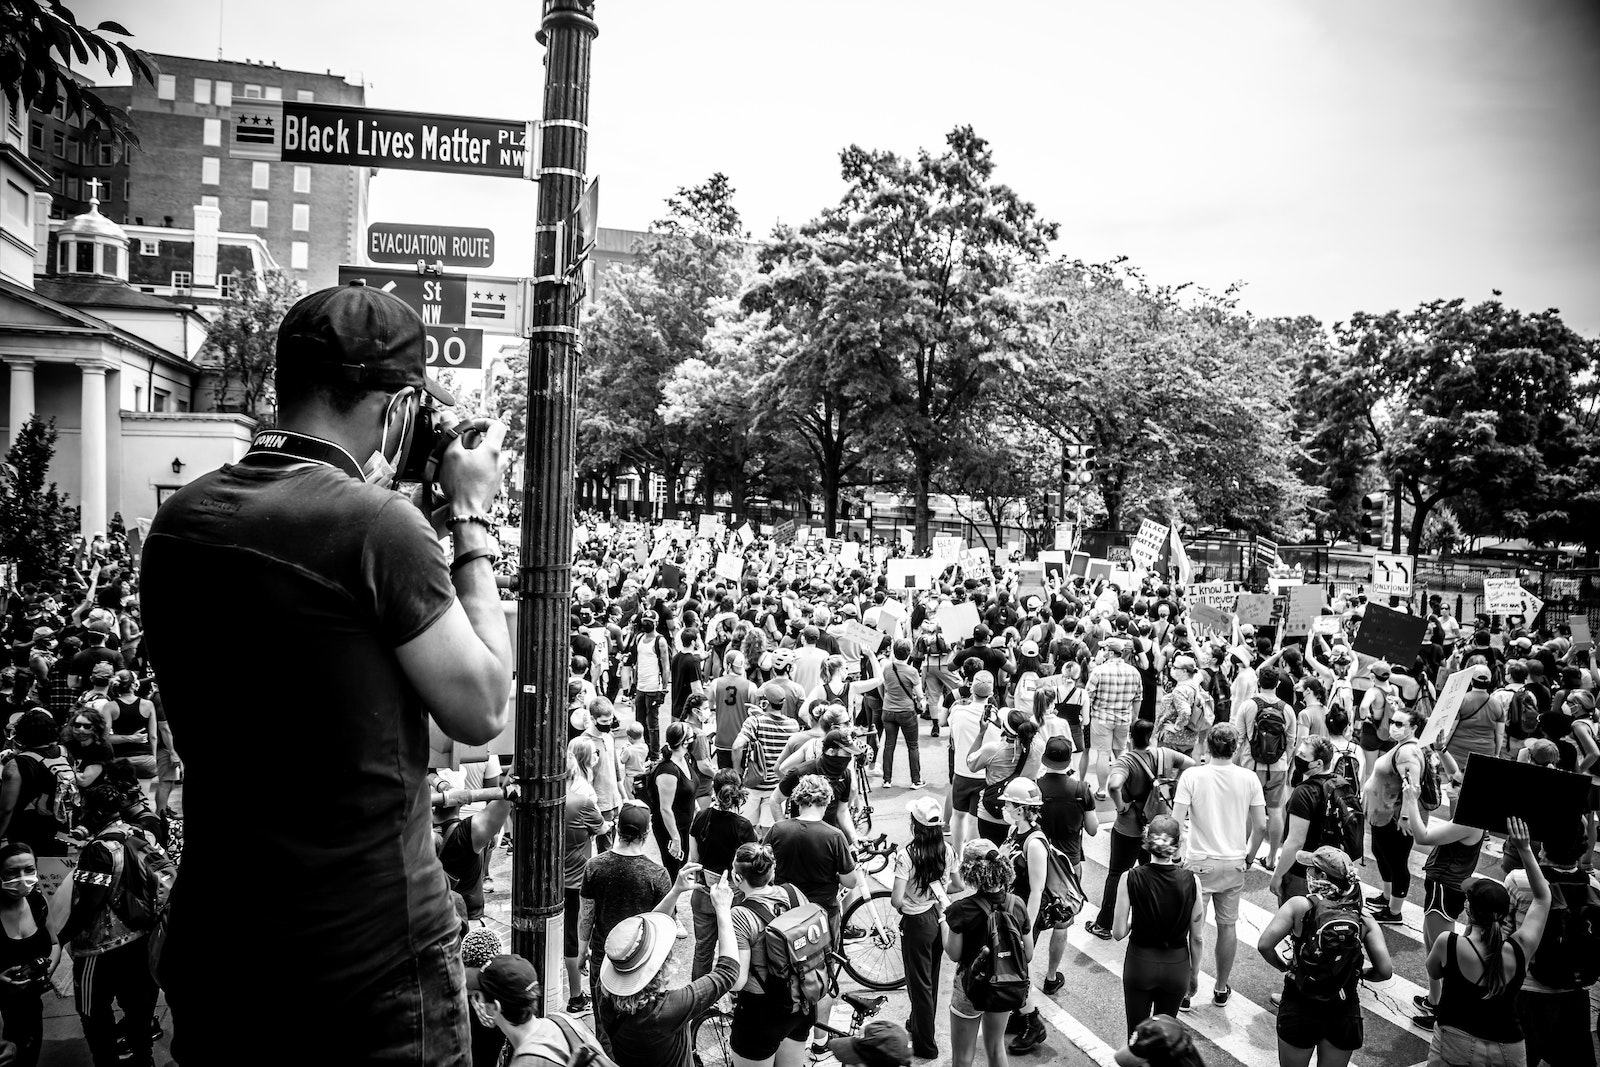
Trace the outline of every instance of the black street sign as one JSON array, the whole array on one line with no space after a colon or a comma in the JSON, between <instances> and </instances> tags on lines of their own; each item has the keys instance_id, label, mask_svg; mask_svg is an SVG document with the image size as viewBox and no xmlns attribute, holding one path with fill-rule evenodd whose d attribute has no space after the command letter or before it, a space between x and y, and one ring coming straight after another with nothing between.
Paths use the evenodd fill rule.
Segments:
<instances>
[{"instance_id":1,"label":"black street sign","mask_svg":"<svg viewBox=\"0 0 1600 1067\"><path fill-rule=\"evenodd\" d=\"M301 101L270 101L235 97L232 101L229 137L230 155L236 158L417 170L520 178L525 176L525 152L528 126L527 122L372 109Z\"/></svg>"},{"instance_id":2,"label":"black street sign","mask_svg":"<svg viewBox=\"0 0 1600 1067\"><path fill-rule=\"evenodd\" d=\"M341 286L355 280L362 280L369 286L387 291L398 297L415 309L426 324L463 323L467 312L467 275L425 274L409 271L340 265L338 279Z\"/></svg>"},{"instance_id":3,"label":"black street sign","mask_svg":"<svg viewBox=\"0 0 1600 1067\"><path fill-rule=\"evenodd\" d=\"M483 331L479 329L445 325L427 325L427 366L437 369L483 369Z\"/></svg>"},{"instance_id":4,"label":"black street sign","mask_svg":"<svg viewBox=\"0 0 1600 1067\"><path fill-rule=\"evenodd\" d=\"M376 262L414 264L419 261L450 267L484 268L492 265L494 258L494 234L488 229L374 222L368 226L367 257Z\"/></svg>"}]
</instances>

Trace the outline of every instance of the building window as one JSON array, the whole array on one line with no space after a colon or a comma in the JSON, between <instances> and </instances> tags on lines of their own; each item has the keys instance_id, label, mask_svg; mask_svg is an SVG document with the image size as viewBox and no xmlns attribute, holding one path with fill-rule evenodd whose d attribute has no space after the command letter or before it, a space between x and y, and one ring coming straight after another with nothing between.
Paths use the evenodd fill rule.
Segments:
<instances>
[{"instance_id":1,"label":"building window","mask_svg":"<svg viewBox=\"0 0 1600 1067\"><path fill-rule=\"evenodd\" d=\"M152 388L152 397L151 410L154 412L166 412L171 395L170 391L157 388Z\"/></svg>"},{"instance_id":2,"label":"building window","mask_svg":"<svg viewBox=\"0 0 1600 1067\"><path fill-rule=\"evenodd\" d=\"M251 200L250 226L257 228L264 228L268 226L268 200Z\"/></svg>"},{"instance_id":3,"label":"building window","mask_svg":"<svg viewBox=\"0 0 1600 1067\"><path fill-rule=\"evenodd\" d=\"M159 255L159 239L154 239L140 238L140 254L143 256L155 256Z\"/></svg>"},{"instance_id":4,"label":"building window","mask_svg":"<svg viewBox=\"0 0 1600 1067\"><path fill-rule=\"evenodd\" d=\"M303 102L314 102L314 94L313 90L301 89L296 92L296 101Z\"/></svg>"},{"instance_id":5,"label":"building window","mask_svg":"<svg viewBox=\"0 0 1600 1067\"><path fill-rule=\"evenodd\" d=\"M309 231L309 204L295 203L292 210L292 229L299 231Z\"/></svg>"},{"instance_id":6,"label":"building window","mask_svg":"<svg viewBox=\"0 0 1600 1067\"><path fill-rule=\"evenodd\" d=\"M57 131L52 134L52 154L58 157L65 158L66 154L66 140L64 135L61 131Z\"/></svg>"},{"instance_id":7,"label":"building window","mask_svg":"<svg viewBox=\"0 0 1600 1067\"><path fill-rule=\"evenodd\" d=\"M216 157L203 157L202 162L202 185L220 185L220 159Z\"/></svg>"},{"instance_id":8,"label":"building window","mask_svg":"<svg viewBox=\"0 0 1600 1067\"><path fill-rule=\"evenodd\" d=\"M83 161L81 154L81 144L75 137L67 140L67 150L66 157L68 161L74 164L81 164Z\"/></svg>"},{"instance_id":9,"label":"building window","mask_svg":"<svg viewBox=\"0 0 1600 1067\"><path fill-rule=\"evenodd\" d=\"M192 272L186 271L173 271L171 274L171 287L176 291L188 291L192 286ZM161 410L158 407L154 410Z\"/></svg>"},{"instance_id":10,"label":"building window","mask_svg":"<svg viewBox=\"0 0 1600 1067\"><path fill-rule=\"evenodd\" d=\"M65 99L63 99L55 105L53 112L54 117L61 121L66 121L67 116Z\"/></svg>"},{"instance_id":11,"label":"building window","mask_svg":"<svg viewBox=\"0 0 1600 1067\"><path fill-rule=\"evenodd\" d=\"M44 132L42 124L38 122L32 122L30 125L30 147L37 150L43 150L44 146Z\"/></svg>"},{"instance_id":12,"label":"building window","mask_svg":"<svg viewBox=\"0 0 1600 1067\"><path fill-rule=\"evenodd\" d=\"M180 413L186 413L190 411L190 400L179 397L175 402L176 411Z\"/></svg>"},{"instance_id":13,"label":"building window","mask_svg":"<svg viewBox=\"0 0 1600 1067\"><path fill-rule=\"evenodd\" d=\"M127 180L125 179L123 183L123 201L126 203L131 201L131 180Z\"/></svg>"},{"instance_id":14,"label":"building window","mask_svg":"<svg viewBox=\"0 0 1600 1067\"><path fill-rule=\"evenodd\" d=\"M194 84L193 101L197 104L211 104L211 79L203 78L196 78Z\"/></svg>"},{"instance_id":15,"label":"building window","mask_svg":"<svg viewBox=\"0 0 1600 1067\"><path fill-rule=\"evenodd\" d=\"M224 299L230 299L236 297L239 292L239 278L237 273L230 273L219 276L220 295Z\"/></svg>"},{"instance_id":16,"label":"building window","mask_svg":"<svg viewBox=\"0 0 1600 1067\"><path fill-rule=\"evenodd\" d=\"M215 84L214 100L217 107L230 107L232 95L232 82L219 80Z\"/></svg>"},{"instance_id":17,"label":"building window","mask_svg":"<svg viewBox=\"0 0 1600 1067\"><path fill-rule=\"evenodd\" d=\"M88 274L95 272L95 243L81 240L74 243L75 253L75 269L77 273Z\"/></svg>"},{"instance_id":18,"label":"building window","mask_svg":"<svg viewBox=\"0 0 1600 1067\"><path fill-rule=\"evenodd\" d=\"M311 185L311 167L307 165L295 165L293 173L293 192L298 193L309 193Z\"/></svg>"},{"instance_id":19,"label":"building window","mask_svg":"<svg viewBox=\"0 0 1600 1067\"><path fill-rule=\"evenodd\" d=\"M264 86L263 91L264 99L272 101L282 101L282 92L281 87L273 86Z\"/></svg>"},{"instance_id":20,"label":"building window","mask_svg":"<svg viewBox=\"0 0 1600 1067\"><path fill-rule=\"evenodd\" d=\"M268 189L270 180L270 164L266 162L253 162L252 167L252 188L260 190Z\"/></svg>"},{"instance_id":21,"label":"building window","mask_svg":"<svg viewBox=\"0 0 1600 1067\"><path fill-rule=\"evenodd\" d=\"M114 165L114 146L109 143L102 143L98 145L98 166L107 167Z\"/></svg>"},{"instance_id":22,"label":"building window","mask_svg":"<svg viewBox=\"0 0 1600 1067\"><path fill-rule=\"evenodd\" d=\"M305 270L309 268L309 243L304 241L296 241L291 243L291 268L297 270Z\"/></svg>"},{"instance_id":23,"label":"building window","mask_svg":"<svg viewBox=\"0 0 1600 1067\"><path fill-rule=\"evenodd\" d=\"M25 190L21 185L7 179L0 194L0 215L11 226L20 231L31 226L31 191Z\"/></svg>"},{"instance_id":24,"label":"building window","mask_svg":"<svg viewBox=\"0 0 1600 1067\"><path fill-rule=\"evenodd\" d=\"M214 195L203 195L201 198L201 206L211 208L220 208L219 196Z\"/></svg>"},{"instance_id":25,"label":"building window","mask_svg":"<svg viewBox=\"0 0 1600 1067\"><path fill-rule=\"evenodd\" d=\"M203 145L221 147L221 119L207 118L203 120Z\"/></svg>"},{"instance_id":26,"label":"building window","mask_svg":"<svg viewBox=\"0 0 1600 1067\"><path fill-rule=\"evenodd\" d=\"M157 84L158 100L175 100L175 94L176 82L175 75L167 74L159 74Z\"/></svg>"},{"instance_id":27,"label":"building window","mask_svg":"<svg viewBox=\"0 0 1600 1067\"><path fill-rule=\"evenodd\" d=\"M253 84L246 83L244 87L244 95L246 98L257 99L261 98L261 86Z\"/></svg>"},{"instance_id":28,"label":"building window","mask_svg":"<svg viewBox=\"0 0 1600 1067\"><path fill-rule=\"evenodd\" d=\"M63 187L66 197L71 200L78 200L82 199L82 188L80 179L76 177L66 177L63 181Z\"/></svg>"}]
</instances>

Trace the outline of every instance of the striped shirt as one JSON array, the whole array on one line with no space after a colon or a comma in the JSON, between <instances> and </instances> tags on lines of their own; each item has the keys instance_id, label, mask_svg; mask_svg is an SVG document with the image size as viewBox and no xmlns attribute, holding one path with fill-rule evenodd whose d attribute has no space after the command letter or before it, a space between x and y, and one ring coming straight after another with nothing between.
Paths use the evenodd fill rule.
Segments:
<instances>
[{"instance_id":1,"label":"striped shirt","mask_svg":"<svg viewBox=\"0 0 1600 1067\"><path fill-rule=\"evenodd\" d=\"M754 745L759 753L759 765L763 771L759 789L774 789L778 779L778 767L783 751L791 737L799 731L799 725L794 719L762 713L747 718L740 730L740 736L745 738L748 744Z\"/></svg>"}]
</instances>

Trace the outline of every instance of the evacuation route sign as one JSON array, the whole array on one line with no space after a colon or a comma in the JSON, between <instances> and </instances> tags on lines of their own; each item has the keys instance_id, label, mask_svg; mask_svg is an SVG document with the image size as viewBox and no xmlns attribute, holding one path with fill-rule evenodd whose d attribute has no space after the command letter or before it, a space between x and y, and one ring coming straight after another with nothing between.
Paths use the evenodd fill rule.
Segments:
<instances>
[{"instance_id":1,"label":"evacuation route sign","mask_svg":"<svg viewBox=\"0 0 1600 1067\"><path fill-rule=\"evenodd\" d=\"M525 177L524 156L528 122L384 110L300 101L273 101L236 97L232 99L228 149L233 158L427 171L518 178Z\"/></svg>"},{"instance_id":2,"label":"evacuation route sign","mask_svg":"<svg viewBox=\"0 0 1600 1067\"><path fill-rule=\"evenodd\" d=\"M372 261L382 263L414 264L421 261L452 267L487 268L494 262L494 234L488 229L373 222L368 226L367 255Z\"/></svg>"}]
</instances>

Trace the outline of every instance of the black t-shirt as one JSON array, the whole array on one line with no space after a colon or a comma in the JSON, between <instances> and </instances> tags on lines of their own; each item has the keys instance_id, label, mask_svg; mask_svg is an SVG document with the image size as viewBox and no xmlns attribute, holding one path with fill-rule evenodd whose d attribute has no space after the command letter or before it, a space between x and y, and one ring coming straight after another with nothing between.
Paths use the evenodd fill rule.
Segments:
<instances>
[{"instance_id":1,"label":"black t-shirt","mask_svg":"<svg viewBox=\"0 0 1600 1067\"><path fill-rule=\"evenodd\" d=\"M72 763L76 772L81 774L86 767L97 764L103 766L109 763L115 758L109 745L97 740L82 742L70 740L61 747Z\"/></svg>"},{"instance_id":2,"label":"black t-shirt","mask_svg":"<svg viewBox=\"0 0 1600 1067\"><path fill-rule=\"evenodd\" d=\"M973 895L955 899L945 913L947 927L952 934L961 934L963 939L957 970L966 971L982 949L988 945L988 915ZM1030 929L1026 902L1014 894L1006 893L1002 901L989 897L991 911L1003 907L1008 908L1017 929L1025 932Z\"/></svg>"},{"instance_id":3,"label":"black t-shirt","mask_svg":"<svg viewBox=\"0 0 1600 1067\"><path fill-rule=\"evenodd\" d=\"M1299 816L1307 821L1308 827L1303 849L1307 851L1314 851L1321 845L1326 804L1325 788L1330 776L1320 775L1306 780L1292 791L1287 807L1287 817ZM1305 878L1306 867L1296 861L1287 872L1291 876Z\"/></svg>"},{"instance_id":4,"label":"black t-shirt","mask_svg":"<svg viewBox=\"0 0 1600 1067\"><path fill-rule=\"evenodd\" d=\"M250 989L291 989L308 999L368 981L457 931L458 921L434 846L428 789L428 716L395 651L426 631L456 603L442 546L425 517L407 499L327 465L282 466L250 460L201 476L174 494L158 511L144 546L141 593L146 649L157 674L174 741L187 762L184 872L172 896L169 940L173 974L204 983L217 932L249 914L253 928ZM313 750L275 766L272 790L238 789L238 754L260 748L262 729L283 731L287 708L315 726ZM275 665L239 684L241 610L247 615L251 662ZM316 796L314 816L284 818L282 796ZM265 871L290 872L307 891L287 894Z\"/></svg>"},{"instance_id":5,"label":"black t-shirt","mask_svg":"<svg viewBox=\"0 0 1600 1067\"><path fill-rule=\"evenodd\" d=\"M592 638L580 631L572 634L569 640L571 652L574 656L582 656L590 665L585 675L593 679L594 675L593 671L596 645Z\"/></svg>"},{"instance_id":6,"label":"black t-shirt","mask_svg":"<svg viewBox=\"0 0 1600 1067\"><path fill-rule=\"evenodd\" d=\"M686 701L691 694L691 686L696 682L703 681L703 673L699 653L679 650L671 658L670 674L672 693L671 715L674 719L681 718Z\"/></svg>"},{"instance_id":7,"label":"black t-shirt","mask_svg":"<svg viewBox=\"0 0 1600 1067\"><path fill-rule=\"evenodd\" d=\"M466 905L469 920L481 918L484 912L483 871L480 853L473 848L471 815L435 827L436 845L442 867L452 889L461 895Z\"/></svg>"},{"instance_id":8,"label":"black t-shirt","mask_svg":"<svg viewBox=\"0 0 1600 1067\"><path fill-rule=\"evenodd\" d=\"M823 768L821 759L814 759L800 764L786 773L779 785L779 791L786 797L791 797L801 777L808 775L820 775L829 781L833 789L833 800L825 810L824 821L836 825L839 805L848 802L852 794L852 785L848 768L840 775L831 774Z\"/></svg>"},{"instance_id":9,"label":"black t-shirt","mask_svg":"<svg viewBox=\"0 0 1600 1067\"><path fill-rule=\"evenodd\" d=\"M698 861L705 869L714 873L725 873L730 869L734 853L740 845L757 839L755 829L748 819L737 812L729 812L710 807L696 813L691 823L690 834L697 844Z\"/></svg>"},{"instance_id":10,"label":"black t-shirt","mask_svg":"<svg viewBox=\"0 0 1600 1067\"><path fill-rule=\"evenodd\" d=\"M784 819L770 829L765 842L773 851L775 860L774 883L791 883L810 900L830 909L837 907L842 878L855 870L856 865L845 834L835 826L823 821L792 819Z\"/></svg>"},{"instance_id":11,"label":"black t-shirt","mask_svg":"<svg viewBox=\"0 0 1600 1067\"><path fill-rule=\"evenodd\" d=\"M1043 801L1040 824L1050 841L1075 863L1082 863L1082 836L1086 812L1094 810L1094 790L1068 770L1068 773L1044 773L1039 776L1037 782Z\"/></svg>"},{"instance_id":12,"label":"black t-shirt","mask_svg":"<svg viewBox=\"0 0 1600 1067\"><path fill-rule=\"evenodd\" d=\"M580 889L581 896L595 901L593 928L589 944L593 957L603 957L606 938L614 927L622 920L654 909L670 890L671 882L664 867L646 855L622 855L609 851L588 860Z\"/></svg>"},{"instance_id":13,"label":"black t-shirt","mask_svg":"<svg viewBox=\"0 0 1600 1067\"><path fill-rule=\"evenodd\" d=\"M67 673L78 679L80 686L86 687L95 664L101 662L110 663L116 671L124 668L122 653L103 646L82 649L69 660Z\"/></svg>"},{"instance_id":14,"label":"black t-shirt","mask_svg":"<svg viewBox=\"0 0 1600 1067\"><path fill-rule=\"evenodd\" d=\"M1004 650L985 644L972 644L957 651L953 660L958 666L968 658L979 658L983 663L983 669L989 671L995 682L994 698L997 704L1003 704L1005 699L1005 686L1008 681L1003 672L1009 657Z\"/></svg>"}]
</instances>

